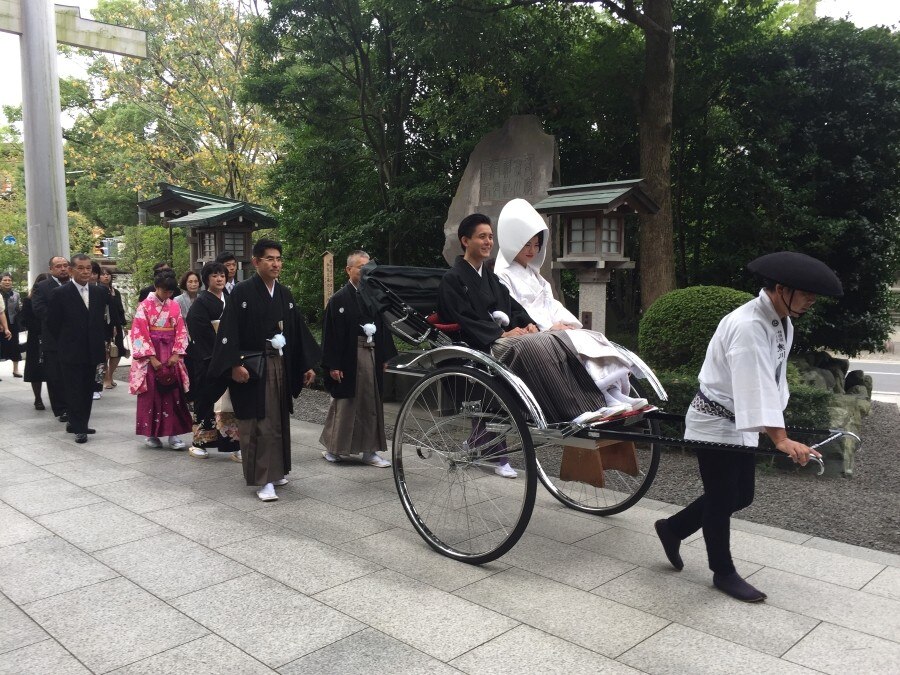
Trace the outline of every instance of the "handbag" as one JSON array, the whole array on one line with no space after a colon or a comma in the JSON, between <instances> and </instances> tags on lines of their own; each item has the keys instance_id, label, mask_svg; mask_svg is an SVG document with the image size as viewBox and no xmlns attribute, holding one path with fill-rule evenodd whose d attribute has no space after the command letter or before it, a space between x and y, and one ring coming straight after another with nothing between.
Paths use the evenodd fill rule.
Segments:
<instances>
[{"instance_id":1,"label":"handbag","mask_svg":"<svg viewBox=\"0 0 900 675\"><path fill-rule=\"evenodd\" d=\"M262 378L264 370L264 353L259 351L240 352L241 364L247 370L251 380L258 380Z\"/></svg>"},{"instance_id":2,"label":"handbag","mask_svg":"<svg viewBox=\"0 0 900 675\"><path fill-rule=\"evenodd\" d=\"M119 350L117 346L113 340L108 343L108 357L112 359L119 358Z\"/></svg>"}]
</instances>

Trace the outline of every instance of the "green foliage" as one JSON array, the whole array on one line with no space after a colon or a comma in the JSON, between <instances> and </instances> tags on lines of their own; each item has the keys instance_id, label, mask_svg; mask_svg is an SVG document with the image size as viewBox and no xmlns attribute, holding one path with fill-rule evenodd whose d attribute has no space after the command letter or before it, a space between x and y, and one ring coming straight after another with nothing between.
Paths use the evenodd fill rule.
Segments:
<instances>
[{"instance_id":1,"label":"green foliage","mask_svg":"<svg viewBox=\"0 0 900 675\"><path fill-rule=\"evenodd\" d=\"M880 349L891 330L888 287L900 268L900 72L900 35L883 28L859 29L848 22L824 19L785 31L759 31L716 59L705 58L719 73L699 70L714 85L707 100L695 109L704 126L688 133L677 179L682 188L679 263L682 283L727 285L750 290L757 284L744 270L746 263L758 255L780 249L800 250L820 258L836 270L847 292L842 301L819 301L813 311L797 324L796 346L802 349L822 347L853 354L865 349ZM685 120L693 113L684 109Z\"/></svg>"},{"instance_id":2,"label":"green foliage","mask_svg":"<svg viewBox=\"0 0 900 675\"><path fill-rule=\"evenodd\" d=\"M640 321L638 341L641 356L654 367L669 369L685 367L698 371L705 357L707 346L718 324L723 317L753 297L748 293L727 288L711 286L697 286L673 291L658 299L647 311Z\"/></svg>"},{"instance_id":3,"label":"green foliage","mask_svg":"<svg viewBox=\"0 0 900 675\"><path fill-rule=\"evenodd\" d=\"M83 253L93 257L95 248L99 243L99 239L90 220L85 216L78 212L68 211L68 220L70 248L73 253Z\"/></svg>"},{"instance_id":4,"label":"green foliage","mask_svg":"<svg viewBox=\"0 0 900 675\"><path fill-rule=\"evenodd\" d=\"M169 229L161 226L136 226L124 228L124 249L120 257L119 267L132 272L132 285L136 290L152 283L153 279L152 268L158 262L167 261L178 275L189 268L189 249L182 228L172 228L172 256L170 257Z\"/></svg>"},{"instance_id":5,"label":"green foliage","mask_svg":"<svg viewBox=\"0 0 900 675\"><path fill-rule=\"evenodd\" d=\"M13 273L15 283L21 283L28 269L27 234L24 191L23 154L21 139L12 126L0 126L0 239L8 235L16 237L17 243L13 245L0 244L0 271L8 271Z\"/></svg>"}]
</instances>

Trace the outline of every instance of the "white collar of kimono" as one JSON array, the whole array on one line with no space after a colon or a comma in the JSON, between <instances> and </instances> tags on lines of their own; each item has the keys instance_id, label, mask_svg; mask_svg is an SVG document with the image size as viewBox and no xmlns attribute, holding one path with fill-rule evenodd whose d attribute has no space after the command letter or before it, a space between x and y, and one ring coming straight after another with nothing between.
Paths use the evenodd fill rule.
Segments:
<instances>
[{"instance_id":1,"label":"white collar of kimono","mask_svg":"<svg viewBox=\"0 0 900 675\"><path fill-rule=\"evenodd\" d=\"M768 319L772 320L776 319L781 323L781 318L776 310L772 301L765 289L765 288L760 290L758 297L762 308Z\"/></svg>"},{"instance_id":2,"label":"white collar of kimono","mask_svg":"<svg viewBox=\"0 0 900 675\"><path fill-rule=\"evenodd\" d=\"M473 265L467 260L466 259L467 265L468 263L479 276L482 276L483 265L483 261L477 268Z\"/></svg>"},{"instance_id":3,"label":"white collar of kimono","mask_svg":"<svg viewBox=\"0 0 900 675\"><path fill-rule=\"evenodd\" d=\"M541 232L549 233L546 222L527 200L518 198L510 201L503 207L497 222L497 236L499 244L499 250L495 264L495 272L508 268L513 263L515 258L530 239ZM546 250L549 244L549 237L545 233L543 244L528 266L538 273L546 257Z\"/></svg>"}]
</instances>

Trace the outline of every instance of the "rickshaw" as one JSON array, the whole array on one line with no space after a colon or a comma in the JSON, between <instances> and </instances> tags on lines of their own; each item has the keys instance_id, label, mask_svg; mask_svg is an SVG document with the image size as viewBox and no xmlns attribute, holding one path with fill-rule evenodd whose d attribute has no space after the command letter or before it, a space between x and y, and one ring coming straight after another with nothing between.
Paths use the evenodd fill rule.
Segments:
<instances>
[{"instance_id":1,"label":"rickshaw","mask_svg":"<svg viewBox=\"0 0 900 675\"><path fill-rule=\"evenodd\" d=\"M372 261L364 267L359 293L370 310L382 315L392 333L416 349L401 353L387 364L387 371L410 386L399 408L393 430L392 459L396 489L409 521L428 545L440 554L470 564L484 564L508 553L525 531L535 504L538 480L561 505L589 515L608 516L623 512L637 503L650 488L660 464L661 448L708 448L773 456L781 454L772 449L693 441L662 433L663 425L683 424L685 416L666 412L654 406L588 424L547 420L530 389L514 372L489 354L472 349L460 340L458 325L443 323L436 314L437 290L445 269L377 265ZM659 379L641 358L621 345L614 345L633 364L629 380L640 397L651 391L661 403L669 399ZM788 431L819 439L814 448L847 436L860 443L858 436L844 430L792 429ZM514 481L499 477L493 471L502 457L520 474ZM817 457L819 476L825 465Z\"/></svg>"}]
</instances>

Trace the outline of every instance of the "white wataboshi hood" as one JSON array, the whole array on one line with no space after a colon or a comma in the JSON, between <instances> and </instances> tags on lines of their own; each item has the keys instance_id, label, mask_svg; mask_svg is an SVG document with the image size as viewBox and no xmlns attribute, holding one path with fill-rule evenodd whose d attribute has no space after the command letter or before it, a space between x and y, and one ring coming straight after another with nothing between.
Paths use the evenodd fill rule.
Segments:
<instances>
[{"instance_id":1,"label":"white wataboshi hood","mask_svg":"<svg viewBox=\"0 0 900 675\"><path fill-rule=\"evenodd\" d=\"M518 198L510 201L503 207L497 222L497 234L499 249L495 264L495 272L508 268L524 246L530 239L541 232L545 232L542 246L529 265L538 275L546 256L546 252L549 245L549 228L542 217L527 200Z\"/></svg>"}]
</instances>

